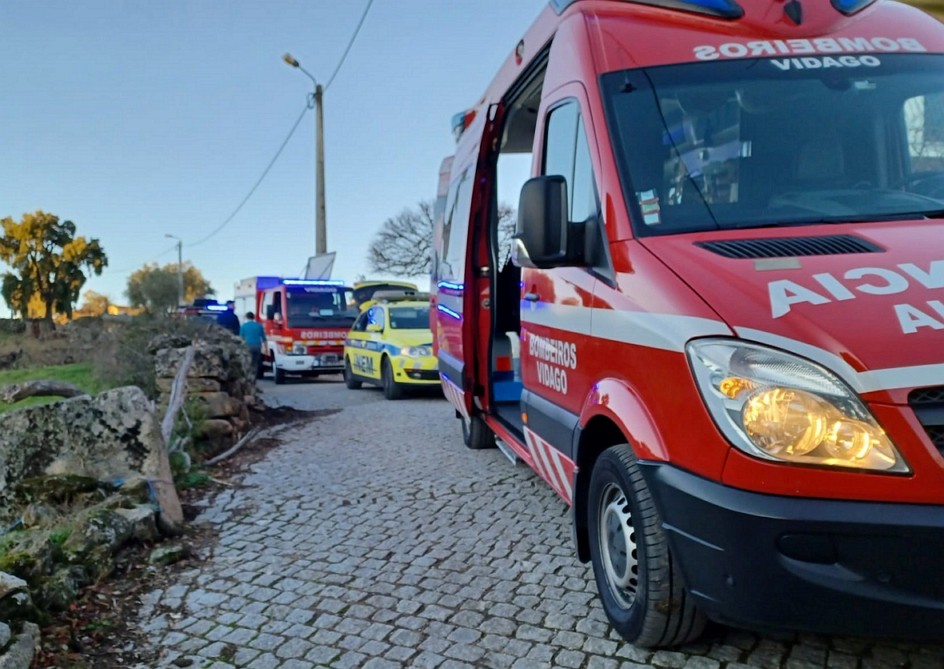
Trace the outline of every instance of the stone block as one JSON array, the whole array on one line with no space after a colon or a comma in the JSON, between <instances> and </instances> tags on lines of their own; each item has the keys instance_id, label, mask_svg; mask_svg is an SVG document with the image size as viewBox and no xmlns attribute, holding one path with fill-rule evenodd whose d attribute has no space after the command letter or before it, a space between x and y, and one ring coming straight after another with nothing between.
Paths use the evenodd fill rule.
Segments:
<instances>
[{"instance_id":1,"label":"stone block","mask_svg":"<svg viewBox=\"0 0 944 669\"><path fill-rule=\"evenodd\" d=\"M21 409L0 415L0 461L6 465L0 469L0 523L8 523L18 515L19 501L14 493L15 484L28 478L56 475L87 477L102 482L125 480L137 474L158 479L160 451L163 447L159 422L152 403L137 386L111 389L94 397L77 397L46 405Z\"/></svg>"}]
</instances>

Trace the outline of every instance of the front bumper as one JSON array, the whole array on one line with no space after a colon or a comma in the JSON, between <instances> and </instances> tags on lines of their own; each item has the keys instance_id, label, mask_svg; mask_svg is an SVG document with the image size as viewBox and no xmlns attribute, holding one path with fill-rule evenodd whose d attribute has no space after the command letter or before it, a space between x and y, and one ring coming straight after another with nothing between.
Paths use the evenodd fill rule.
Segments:
<instances>
[{"instance_id":1,"label":"front bumper","mask_svg":"<svg viewBox=\"0 0 944 669\"><path fill-rule=\"evenodd\" d=\"M944 506L795 498L760 494L733 489L661 463L639 463L663 520L668 540L693 598L709 617L723 623L759 629L793 629L821 633L943 640L944 632Z\"/></svg>"},{"instance_id":2,"label":"front bumper","mask_svg":"<svg viewBox=\"0 0 944 669\"><path fill-rule=\"evenodd\" d=\"M276 355L275 364L285 372L291 374L310 374L339 372L343 370L343 356L339 353L321 353L313 355Z\"/></svg>"},{"instance_id":3,"label":"front bumper","mask_svg":"<svg viewBox=\"0 0 944 669\"><path fill-rule=\"evenodd\" d=\"M398 356L390 360L394 371L394 378L397 383L413 385L428 386L437 385L441 382L438 370L438 360L432 356L418 357Z\"/></svg>"}]
</instances>

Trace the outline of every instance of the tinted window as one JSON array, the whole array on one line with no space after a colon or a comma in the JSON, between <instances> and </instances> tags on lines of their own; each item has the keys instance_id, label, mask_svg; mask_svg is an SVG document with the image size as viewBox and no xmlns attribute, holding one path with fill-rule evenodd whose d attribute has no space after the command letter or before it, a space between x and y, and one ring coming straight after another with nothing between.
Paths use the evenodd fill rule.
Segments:
<instances>
[{"instance_id":1,"label":"tinted window","mask_svg":"<svg viewBox=\"0 0 944 669\"><path fill-rule=\"evenodd\" d=\"M429 329L429 307L390 307L390 327L393 329Z\"/></svg>"},{"instance_id":2,"label":"tinted window","mask_svg":"<svg viewBox=\"0 0 944 669\"><path fill-rule=\"evenodd\" d=\"M464 273L466 244L471 203L472 182L467 171L462 173L452 185L446 203L446 217L443 226L441 244L442 248L440 260L437 264L438 279L462 281Z\"/></svg>"},{"instance_id":3,"label":"tinted window","mask_svg":"<svg viewBox=\"0 0 944 669\"><path fill-rule=\"evenodd\" d=\"M883 54L865 55L813 56L799 68L792 58L742 59L684 64L606 74L602 79L609 127L636 235L650 235L709 230L826 222L893 220L915 218L944 209L944 57L933 55Z\"/></svg>"},{"instance_id":4,"label":"tinted window","mask_svg":"<svg viewBox=\"0 0 944 669\"><path fill-rule=\"evenodd\" d=\"M570 221L584 222L598 213L596 190L592 169L591 158L582 116L578 122L573 183L573 197L571 206Z\"/></svg>"},{"instance_id":5,"label":"tinted window","mask_svg":"<svg viewBox=\"0 0 944 669\"><path fill-rule=\"evenodd\" d=\"M567 183L569 214L569 220L575 222L585 221L597 214L597 202L589 148L584 125L577 102L568 102L550 111L547 125L544 168L544 175L563 175Z\"/></svg>"},{"instance_id":6,"label":"tinted window","mask_svg":"<svg viewBox=\"0 0 944 669\"><path fill-rule=\"evenodd\" d=\"M543 175L560 175L566 179L568 187L568 202L573 203L573 175L578 119L578 105L574 102L568 102L552 110L548 118L545 139L545 150Z\"/></svg>"},{"instance_id":7,"label":"tinted window","mask_svg":"<svg viewBox=\"0 0 944 669\"><path fill-rule=\"evenodd\" d=\"M366 327L368 322L367 317L367 312L363 312L357 319L352 327L352 330L358 332L362 332L366 331Z\"/></svg>"}]
</instances>

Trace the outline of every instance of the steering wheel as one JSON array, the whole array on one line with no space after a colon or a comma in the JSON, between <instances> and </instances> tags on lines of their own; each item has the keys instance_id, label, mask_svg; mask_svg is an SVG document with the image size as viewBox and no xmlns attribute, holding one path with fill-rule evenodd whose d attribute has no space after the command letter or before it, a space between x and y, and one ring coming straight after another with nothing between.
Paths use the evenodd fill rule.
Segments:
<instances>
[{"instance_id":1,"label":"steering wheel","mask_svg":"<svg viewBox=\"0 0 944 669\"><path fill-rule=\"evenodd\" d=\"M905 177L890 185L890 189L904 190L926 196L941 199L944 195L944 171L931 171L927 172L915 172Z\"/></svg>"}]
</instances>

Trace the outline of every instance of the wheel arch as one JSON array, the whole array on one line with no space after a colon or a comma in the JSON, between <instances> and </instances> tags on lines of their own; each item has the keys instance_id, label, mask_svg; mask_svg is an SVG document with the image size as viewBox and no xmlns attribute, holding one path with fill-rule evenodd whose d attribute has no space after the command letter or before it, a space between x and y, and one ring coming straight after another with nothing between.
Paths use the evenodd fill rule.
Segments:
<instances>
[{"instance_id":1,"label":"wheel arch","mask_svg":"<svg viewBox=\"0 0 944 669\"><path fill-rule=\"evenodd\" d=\"M646 460L667 461L668 455L661 434L639 395L627 382L617 379L606 379L597 383L582 407L578 428L574 435L573 451L576 468L573 499L571 508L574 539L579 559L584 563L590 560L589 535L587 525L587 500L591 475L597 459L607 449L620 443L628 443L638 458Z\"/></svg>"}]
</instances>

